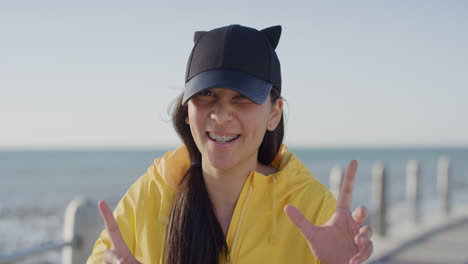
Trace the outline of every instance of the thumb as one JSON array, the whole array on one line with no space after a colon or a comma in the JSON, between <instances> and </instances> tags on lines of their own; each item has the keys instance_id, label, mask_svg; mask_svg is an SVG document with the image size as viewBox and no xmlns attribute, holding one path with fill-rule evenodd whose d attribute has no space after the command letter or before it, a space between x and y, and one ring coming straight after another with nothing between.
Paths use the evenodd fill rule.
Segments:
<instances>
[{"instance_id":1,"label":"thumb","mask_svg":"<svg viewBox=\"0 0 468 264\"><path fill-rule=\"evenodd\" d=\"M314 237L314 235L318 229L318 227L308 221L306 217L295 207L289 204L284 207L284 212L308 240L309 240Z\"/></svg>"}]
</instances>

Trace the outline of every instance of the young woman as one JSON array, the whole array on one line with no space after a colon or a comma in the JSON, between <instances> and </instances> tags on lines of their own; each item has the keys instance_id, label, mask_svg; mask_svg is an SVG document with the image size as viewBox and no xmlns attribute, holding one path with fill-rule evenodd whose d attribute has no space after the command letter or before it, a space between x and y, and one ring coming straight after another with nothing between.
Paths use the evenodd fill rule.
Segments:
<instances>
[{"instance_id":1,"label":"young woman","mask_svg":"<svg viewBox=\"0 0 468 264\"><path fill-rule=\"evenodd\" d=\"M315 179L301 162L282 142L284 133L280 65L275 51L281 34L281 26L258 30L238 25L231 25L206 32L196 32L194 36L195 45L188 61L186 76L186 87L173 109L173 124L184 144L176 150L159 157L143 176L133 184L113 212L103 200L98 204L106 226L98 239L87 263L162 263L166 264L203 263L361 263L372 254L371 229L367 226L361 226L367 215L365 208L359 208L351 214L349 210L357 162L352 160L347 171L338 203L327 188Z\"/></svg>"}]
</instances>

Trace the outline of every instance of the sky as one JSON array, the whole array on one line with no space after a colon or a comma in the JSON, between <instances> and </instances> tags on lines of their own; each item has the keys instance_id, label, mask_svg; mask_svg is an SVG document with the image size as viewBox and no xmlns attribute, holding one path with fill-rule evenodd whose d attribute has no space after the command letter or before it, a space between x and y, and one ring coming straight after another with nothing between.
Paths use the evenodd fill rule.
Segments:
<instances>
[{"instance_id":1,"label":"sky","mask_svg":"<svg viewBox=\"0 0 468 264\"><path fill-rule=\"evenodd\" d=\"M171 1L47 1L0 1L0 149L45 148L152 148L177 146L180 142L171 125L168 108L175 97L183 91L187 59L193 46L193 32L235 24L261 29L279 24L284 29L276 50L282 66L283 96L286 100L286 143L293 146L468 146L468 5L468 1L267 1Z\"/></svg>"}]
</instances>

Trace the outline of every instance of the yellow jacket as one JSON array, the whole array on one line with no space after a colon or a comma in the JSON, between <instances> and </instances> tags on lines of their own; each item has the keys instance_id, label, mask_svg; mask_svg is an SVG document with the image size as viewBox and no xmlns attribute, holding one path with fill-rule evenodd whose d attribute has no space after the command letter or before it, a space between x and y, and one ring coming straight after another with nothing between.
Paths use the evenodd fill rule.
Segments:
<instances>
[{"instance_id":1,"label":"yellow jacket","mask_svg":"<svg viewBox=\"0 0 468 264\"><path fill-rule=\"evenodd\" d=\"M295 155L288 151L287 147L283 145L271 165L279 170L277 173L267 176L255 171L250 173L238 199L231 221L226 239L230 251L231 263L319 263L311 252L306 241L300 232L284 213L283 208L287 203L296 206L313 224L322 225L330 218L336 208L336 200L328 189L311 175L309 171ZM189 167L188 151L183 146L174 151L169 152L160 158L156 159L153 165L149 167L148 171L133 184L115 208L114 214L124 240L133 254L140 262L145 264L162 263L164 242L166 229L176 186ZM100 235L86 264L100 264L105 250L111 247L107 232L105 229Z\"/></svg>"}]
</instances>

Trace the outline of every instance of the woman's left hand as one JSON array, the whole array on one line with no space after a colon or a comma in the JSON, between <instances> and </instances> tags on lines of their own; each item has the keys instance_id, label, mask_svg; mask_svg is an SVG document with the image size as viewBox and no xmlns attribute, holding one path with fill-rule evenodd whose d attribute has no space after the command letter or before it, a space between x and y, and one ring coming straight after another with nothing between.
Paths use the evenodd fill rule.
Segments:
<instances>
[{"instance_id":1,"label":"woman's left hand","mask_svg":"<svg viewBox=\"0 0 468 264\"><path fill-rule=\"evenodd\" d=\"M291 205L285 206L284 210L290 219L302 233L309 245L313 253L322 263L333 264L341 264L345 263L354 264L361 263L370 257L373 250L373 245L370 239L372 232L369 226L361 226L368 215L364 207L360 207L351 214L350 207L353 189L353 185L357 167L357 161L353 160L349 165L343 183L336 211L328 221L322 226L316 226L309 222L300 211Z\"/></svg>"}]
</instances>

